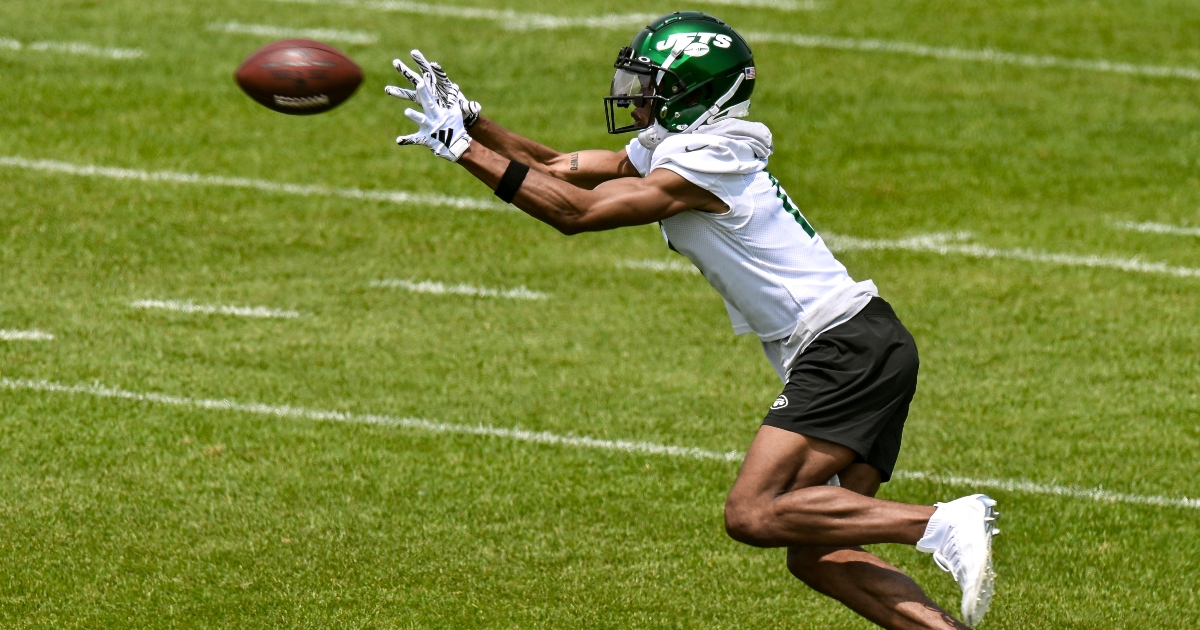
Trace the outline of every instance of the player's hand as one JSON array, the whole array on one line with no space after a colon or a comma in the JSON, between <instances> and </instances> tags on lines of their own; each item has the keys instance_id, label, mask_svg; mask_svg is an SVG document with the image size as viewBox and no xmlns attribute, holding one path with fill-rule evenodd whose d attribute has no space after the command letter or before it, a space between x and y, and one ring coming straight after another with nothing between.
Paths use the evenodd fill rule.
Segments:
<instances>
[{"instance_id":1,"label":"player's hand","mask_svg":"<svg viewBox=\"0 0 1200 630\"><path fill-rule=\"evenodd\" d=\"M405 110L405 115L420 127L416 133L400 136L395 141L400 145L420 145L428 147L437 156L456 163L473 141L466 132L461 111L457 105L439 98L433 87L435 79L431 73L417 74L397 59L393 62L396 67L413 85L412 91L388 85L384 91L390 95L417 103L423 109L423 113L410 108Z\"/></svg>"},{"instance_id":2,"label":"player's hand","mask_svg":"<svg viewBox=\"0 0 1200 630\"><path fill-rule=\"evenodd\" d=\"M457 84L450 80L446 73L438 63L428 61L419 50L412 50L410 54L418 68L420 75L432 75L434 79L433 85L439 100L444 104L457 106L462 113L465 128L469 129L477 122L481 109L480 103L466 98ZM397 88L398 92L395 96L412 101L416 100L415 89L405 89ZM411 82L412 78L401 69L402 63L397 60L392 63Z\"/></svg>"}]
</instances>

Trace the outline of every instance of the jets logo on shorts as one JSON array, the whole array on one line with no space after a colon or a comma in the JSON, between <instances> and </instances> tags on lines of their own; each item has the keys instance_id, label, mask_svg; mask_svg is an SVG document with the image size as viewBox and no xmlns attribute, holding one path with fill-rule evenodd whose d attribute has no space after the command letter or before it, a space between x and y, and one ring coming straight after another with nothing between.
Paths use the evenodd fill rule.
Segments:
<instances>
[{"instance_id":1,"label":"jets logo on shorts","mask_svg":"<svg viewBox=\"0 0 1200 630\"><path fill-rule=\"evenodd\" d=\"M783 408L787 406L789 402L785 395L781 394L774 402L771 407L771 409L779 409Z\"/></svg>"}]
</instances>

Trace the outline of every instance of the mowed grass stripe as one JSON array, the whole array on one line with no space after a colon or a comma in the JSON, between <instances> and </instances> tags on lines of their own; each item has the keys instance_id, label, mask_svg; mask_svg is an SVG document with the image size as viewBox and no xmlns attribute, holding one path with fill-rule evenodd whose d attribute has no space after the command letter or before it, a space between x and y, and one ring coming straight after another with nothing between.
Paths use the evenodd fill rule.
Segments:
<instances>
[{"instance_id":1,"label":"mowed grass stripe","mask_svg":"<svg viewBox=\"0 0 1200 630\"><path fill-rule=\"evenodd\" d=\"M396 427L438 433L450 433L483 436L532 443L673 457L709 461L740 462L746 454L739 451L721 452L698 448L627 440L611 440L502 427L446 423L417 418L402 418L384 415L308 409L289 405L271 405L259 403L241 403L227 399L199 399L156 393L142 393L96 385L65 385L53 382L0 377L0 386L9 389L80 395L128 400L208 410L240 412L283 418ZM917 480L956 486L1000 489L1005 491L1048 495L1115 503L1123 503L1195 509L1200 509L1200 499L1135 494L1017 480L983 479L916 471L896 471L895 476L900 479Z\"/></svg>"},{"instance_id":2,"label":"mowed grass stripe","mask_svg":"<svg viewBox=\"0 0 1200 630\"><path fill-rule=\"evenodd\" d=\"M4 167L58 174L124 180L260 190L268 193L314 197L337 197L358 200L379 201L405 205L441 206L468 210L513 211L509 206L484 199L402 191L371 190L285 183L266 180L168 171L153 171L72 163L52 160L29 159L17 156L0 156L0 167Z\"/></svg>"},{"instance_id":3,"label":"mowed grass stripe","mask_svg":"<svg viewBox=\"0 0 1200 630\"><path fill-rule=\"evenodd\" d=\"M950 46L936 46L906 42L877 39L850 38L808 34L741 31L747 42L783 44L805 48L860 52L876 52L954 61L981 62L1037 68L1052 68L1200 81L1200 68L1141 64L1101 59L1085 59L985 49L967 49ZM578 28L598 28L617 29L643 25L660 16L653 14L610 14L598 16L571 17L537 13L520 12L509 9L488 9L428 4L398 0L275 0L287 3L333 5L442 17L491 20L510 30Z\"/></svg>"}]
</instances>

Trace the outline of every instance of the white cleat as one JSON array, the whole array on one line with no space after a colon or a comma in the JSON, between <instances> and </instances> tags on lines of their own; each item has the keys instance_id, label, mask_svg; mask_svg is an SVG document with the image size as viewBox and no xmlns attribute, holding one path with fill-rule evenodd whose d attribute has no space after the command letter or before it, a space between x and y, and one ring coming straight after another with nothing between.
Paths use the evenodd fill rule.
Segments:
<instances>
[{"instance_id":1,"label":"white cleat","mask_svg":"<svg viewBox=\"0 0 1200 630\"><path fill-rule=\"evenodd\" d=\"M925 536L917 545L919 550L933 553L934 561L939 567L953 575L963 591L961 609L963 621L972 626L978 624L988 610L994 590L994 577L991 554L992 538L1000 532L994 525L999 515L994 509L996 501L982 494L976 494L945 503L934 504L938 509L931 520Z\"/></svg>"}]
</instances>

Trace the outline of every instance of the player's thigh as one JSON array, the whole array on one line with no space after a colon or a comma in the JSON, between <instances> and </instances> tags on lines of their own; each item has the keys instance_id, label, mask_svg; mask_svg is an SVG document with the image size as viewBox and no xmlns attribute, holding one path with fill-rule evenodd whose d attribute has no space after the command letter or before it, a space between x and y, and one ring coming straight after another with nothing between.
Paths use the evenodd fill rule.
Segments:
<instances>
[{"instance_id":1,"label":"player's thigh","mask_svg":"<svg viewBox=\"0 0 1200 630\"><path fill-rule=\"evenodd\" d=\"M880 488L881 482L881 474L878 468L866 463L858 462L850 465L838 473L839 483L842 487L865 496L874 497Z\"/></svg>"},{"instance_id":2,"label":"player's thigh","mask_svg":"<svg viewBox=\"0 0 1200 630\"><path fill-rule=\"evenodd\" d=\"M857 456L853 450L835 443L764 425L760 429L750 447L730 494L730 502L770 499L792 490L825 484L833 475L848 468Z\"/></svg>"}]
</instances>

